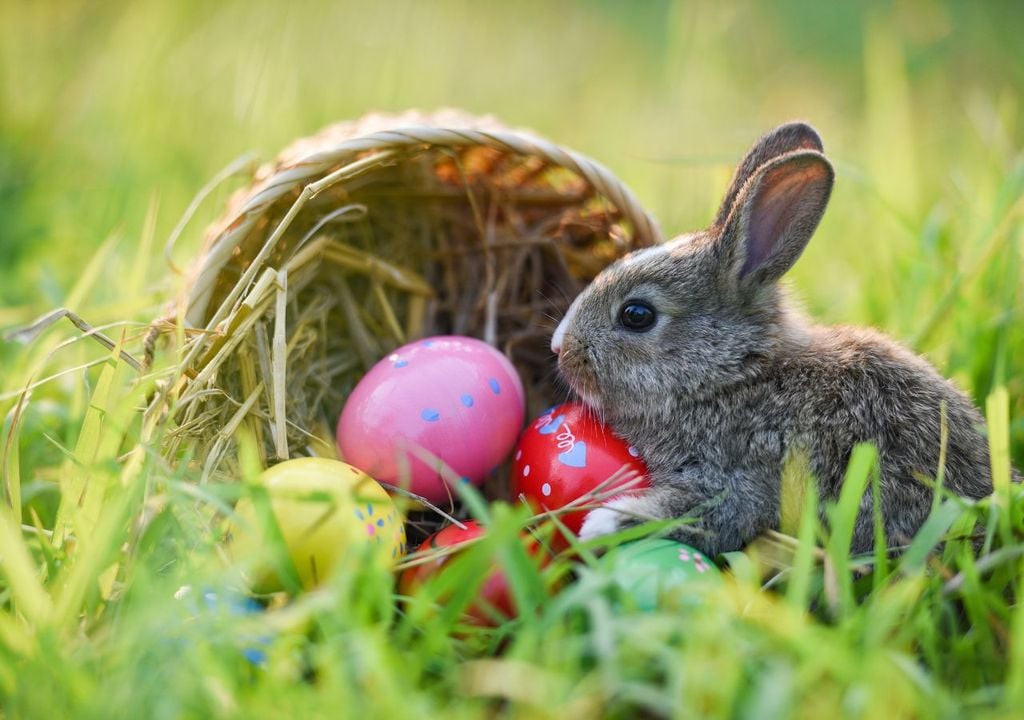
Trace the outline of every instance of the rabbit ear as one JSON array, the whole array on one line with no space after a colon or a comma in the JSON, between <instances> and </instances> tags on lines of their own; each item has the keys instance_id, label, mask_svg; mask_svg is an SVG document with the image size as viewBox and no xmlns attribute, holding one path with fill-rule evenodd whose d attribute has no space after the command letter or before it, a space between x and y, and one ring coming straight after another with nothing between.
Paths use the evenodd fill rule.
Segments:
<instances>
[{"instance_id":1,"label":"rabbit ear","mask_svg":"<svg viewBox=\"0 0 1024 720\"><path fill-rule=\"evenodd\" d=\"M734 281L742 285L763 285L777 280L795 263L815 230L825 210L832 188L834 173L831 165L821 153L811 150L801 150L777 157L760 167L741 190L718 238L723 271Z\"/></svg>"},{"instance_id":2,"label":"rabbit ear","mask_svg":"<svg viewBox=\"0 0 1024 720\"><path fill-rule=\"evenodd\" d=\"M817 132L808 124L801 122L792 122L779 126L764 135L754 144L738 167L716 217L714 224L720 226L725 222L733 208L737 195L750 178L760 167L773 158L799 150L813 150L823 153L823 145Z\"/></svg>"}]
</instances>

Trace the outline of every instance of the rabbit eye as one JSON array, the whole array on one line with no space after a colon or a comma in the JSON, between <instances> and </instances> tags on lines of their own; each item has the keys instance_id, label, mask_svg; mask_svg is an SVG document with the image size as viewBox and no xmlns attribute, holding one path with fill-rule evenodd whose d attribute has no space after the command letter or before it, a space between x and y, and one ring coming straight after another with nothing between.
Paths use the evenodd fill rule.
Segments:
<instances>
[{"instance_id":1,"label":"rabbit eye","mask_svg":"<svg viewBox=\"0 0 1024 720\"><path fill-rule=\"evenodd\" d=\"M654 308L647 303L642 301L630 300L625 303L620 311L619 320L623 327L634 332L643 332L650 329L655 323L657 317Z\"/></svg>"}]
</instances>

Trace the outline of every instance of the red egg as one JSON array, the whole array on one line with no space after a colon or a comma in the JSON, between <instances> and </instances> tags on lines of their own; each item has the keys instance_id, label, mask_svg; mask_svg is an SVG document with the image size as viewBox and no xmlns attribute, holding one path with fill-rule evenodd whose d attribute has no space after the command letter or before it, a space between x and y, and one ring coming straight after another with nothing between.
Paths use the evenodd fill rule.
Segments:
<instances>
[{"instance_id":1,"label":"red egg","mask_svg":"<svg viewBox=\"0 0 1024 720\"><path fill-rule=\"evenodd\" d=\"M511 479L513 497L524 496L533 508L539 511L560 509L580 498L595 493L606 498L608 492L624 486L628 491L640 491L649 487L646 478L647 471L637 451L594 417L583 404L567 403L550 409L529 425L520 438L514 457ZM573 532L578 534L587 510L560 514L559 519ZM603 486L616 473L622 478Z\"/></svg>"},{"instance_id":2,"label":"red egg","mask_svg":"<svg viewBox=\"0 0 1024 720\"><path fill-rule=\"evenodd\" d=\"M495 567L485 579L478 592L479 598L483 601L470 604L466 611L467 621L477 625L491 626L495 625L494 613L488 611L488 605L508 619L516 616L515 604L504 573ZM487 530L476 521L464 521L465 528L451 525L428 537L418 548L417 552L437 549L443 547L458 546L482 536ZM399 582L399 592L404 595L413 595L429 576L442 571L447 562L455 556L455 553L442 556L426 563L409 568L403 572ZM530 552L536 552L536 543L531 543Z\"/></svg>"}]
</instances>

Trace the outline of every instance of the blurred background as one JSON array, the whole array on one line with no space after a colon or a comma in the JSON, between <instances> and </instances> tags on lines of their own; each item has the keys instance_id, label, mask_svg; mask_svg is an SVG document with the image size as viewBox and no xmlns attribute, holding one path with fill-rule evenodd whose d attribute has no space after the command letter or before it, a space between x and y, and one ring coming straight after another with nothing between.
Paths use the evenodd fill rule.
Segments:
<instances>
[{"instance_id":1,"label":"blurred background","mask_svg":"<svg viewBox=\"0 0 1024 720\"><path fill-rule=\"evenodd\" d=\"M1017 464L1024 458L1024 299L1021 292L1024 107L1024 4L1017 2L734 2L612 1L483 3L466 0L359 2L40 2L0 1L0 329L23 323L54 307L69 305L95 323L153 318L182 282L160 251L194 195L220 169L250 150L267 159L292 139L372 109L455 106L524 126L600 160L627 182L670 235L708 224L734 165L757 136L778 122L802 117L818 127L839 174L831 209L790 279L809 310L824 321L874 324L912 344L983 402L994 385L1009 387ZM203 227L222 210L230 183L205 202L172 254L185 267L199 246ZM19 350L0 342L0 386L10 391L2 368Z\"/></svg>"}]
</instances>

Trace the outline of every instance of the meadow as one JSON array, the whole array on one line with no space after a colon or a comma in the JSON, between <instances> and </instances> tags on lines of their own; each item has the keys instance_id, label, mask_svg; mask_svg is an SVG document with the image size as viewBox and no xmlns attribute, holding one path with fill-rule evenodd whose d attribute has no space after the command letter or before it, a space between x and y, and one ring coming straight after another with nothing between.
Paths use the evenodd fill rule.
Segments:
<instances>
[{"instance_id":1,"label":"meadow","mask_svg":"<svg viewBox=\"0 0 1024 720\"><path fill-rule=\"evenodd\" d=\"M231 483L200 485L189 462L164 463L137 416L153 385L69 323L56 323L31 339L6 334L0 345L0 704L6 717L802 717L1015 717L1024 709L1024 490L1008 481L1010 463L1024 469L1024 259L1024 8L1014 3L900 2L516 2L182 2L88 3L0 2L0 331L15 330L56 308L67 308L137 353L150 323L180 291L206 225L220 215L237 178L206 198L169 252L163 250L196 193L224 167L248 155L268 159L293 139L370 110L455 106L527 127L601 161L630 186L668 235L707 225L741 153L768 127L798 117L816 125L838 175L825 220L787 280L808 311L823 322L874 325L911 346L967 391L988 418L996 494L978 504L938 497L926 526L903 554L849 557L851 518L862 490L877 480L872 449L857 451L828 532L814 518L810 496L775 542L778 554L769 573L751 554L729 554L729 580L693 601L644 612L623 599L589 547L537 569L515 539L528 515L515 505L479 506L492 531L456 563L444 603L397 604L393 577L355 560L326 587L265 614L244 614L199 595L231 596L231 580L210 514L238 497ZM497 628L466 628L459 619L492 561L505 568L523 613ZM69 545L52 539L85 513L89 528Z\"/></svg>"}]
</instances>

